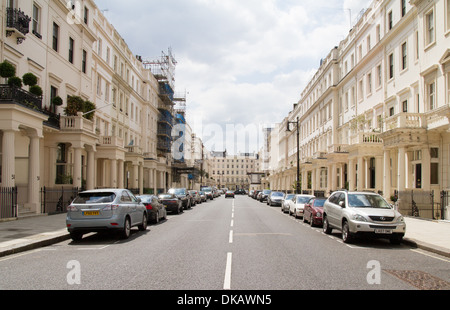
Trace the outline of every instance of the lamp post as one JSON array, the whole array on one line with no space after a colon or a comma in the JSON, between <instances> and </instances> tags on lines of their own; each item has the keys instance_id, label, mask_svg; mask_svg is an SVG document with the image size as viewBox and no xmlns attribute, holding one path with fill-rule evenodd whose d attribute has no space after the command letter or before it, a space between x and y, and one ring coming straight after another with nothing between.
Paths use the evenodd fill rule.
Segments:
<instances>
[{"instance_id":1,"label":"lamp post","mask_svg":"<svg viewBox=\"0 0 450 310\"><path fill-rule=\"evenodd\" d=\"M299 128L300 122L299 117L297 117L296 122L287 122L287 131L290 132L291 132L290 127L291 124L295 124L296 125L297 137L297 169L296 194L301 194L300 181L300 126Z\"/></svg>"}]
</instances>

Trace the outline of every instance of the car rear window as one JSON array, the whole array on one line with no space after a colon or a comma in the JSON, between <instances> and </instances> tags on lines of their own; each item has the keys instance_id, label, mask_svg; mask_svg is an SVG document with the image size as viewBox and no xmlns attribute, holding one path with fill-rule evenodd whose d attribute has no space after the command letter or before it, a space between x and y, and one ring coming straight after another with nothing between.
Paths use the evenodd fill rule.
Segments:
<instances>
[{"instance_id":1,"label":"car rear window","mask_svg":"<svg viewBox=\"0 0 450 310\"><path fill-rule=\"evenodd\" d=\"M314 206L317 207L321 207L323 206L325 201L327 200L323 199L319 199L321 200L316 199L315 201L314 199Z\"/></svg>"},{"instance_id":2,"label":"car rear window","mask_svg":"<svg viewBox=\"0 0 450 310\"><path fill-rule=\"evenodd\" d=\"M78 204L84 204L103 203L111 203L115 200L116 196L115 193L109 192L97 192L93 193L80 193L75 199L73 203Z\"/></svg>"},{"instance_id":3,"label":"car rear window","mask_svg":"<svg viewBox=\"0 0 450 310\"><path fill-rule=\"evenodd\" d=\"M161 199L167 199L174 198L174 196L170 194L164 194L157 196Z\"/></svg>"},{"instance_id":4,"label":"car rear window","mask_svg":"<svg viewBox=\"0 0 450 310\"><path fill-rule=\"evenodd\" d=\"M273 196L283 197L285 195L283 193L279 192L273 192L272 195Z\"/></svg>"}]
</instances>

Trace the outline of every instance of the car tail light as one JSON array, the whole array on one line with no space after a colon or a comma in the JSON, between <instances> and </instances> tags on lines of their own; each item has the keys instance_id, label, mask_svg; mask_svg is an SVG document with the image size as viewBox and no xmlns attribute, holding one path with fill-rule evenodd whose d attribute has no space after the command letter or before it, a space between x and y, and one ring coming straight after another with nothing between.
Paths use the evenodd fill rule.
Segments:
<instances>
[{"instance_id":1,"label":"car tail light","mask_svg":"<svg viewBox=\"0 0 450 310\"><path fill-rule=\"evenodd\" d=\"M77 210L77 209L74 205L70 205L67 207L67 211L74 212L78 211Z\"/></svg>"},{"instance_id":2,"label":"car tail light","mask_svg":"<svg viewBox=\"0 0 450 310\"><path fill-rule=\"evenodd\" d=\"M115 210L119 208L119 205L108 205L106 206L101 210L106 211L111 211Z\"/></svg>"},{"instance_id":3,"label":"car tail light","mask_svg":"<svg viewBox=\"0 0 450 310\"><path fill-rule=\"evenodd\" d=\"M166 202L173 203L177 203L177 200L169 200Z\"/></svg>"},{"instance_id":4,"label":"car tail light","mask_svg":"<svg viewBox=\"0 0 450 310\"><path fill-rule=\"evenodd\" d=\"M152 205L150 204L145 204L146 209L148 210L152 210Z\"/></svg>"}]
</instances>

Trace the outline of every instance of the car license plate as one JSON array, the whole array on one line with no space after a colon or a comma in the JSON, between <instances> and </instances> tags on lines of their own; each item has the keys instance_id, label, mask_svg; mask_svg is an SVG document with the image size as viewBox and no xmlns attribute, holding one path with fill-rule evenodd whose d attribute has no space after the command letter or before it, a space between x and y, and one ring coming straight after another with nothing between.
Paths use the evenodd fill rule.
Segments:
<instances>
[{"instance_id":1,"label":"car license plate","mask_svg":"<svg viewBox=\"0 0 450 310\"><path fill-rule=\"evenodd\" d=\"M84 211L83 214L85 216L97 216L101 213L98 211Z\"/></svg>"},{"instance_id":2,"label":"car license plate","mask_svg":"<svg viewBox=\"0 0 450 310\"><path fill-rule=\"evenodd\" d=\"M375 233L380 234L392 234L393 231L390 229L375 229Z\"/></svg>"}]
</instances>

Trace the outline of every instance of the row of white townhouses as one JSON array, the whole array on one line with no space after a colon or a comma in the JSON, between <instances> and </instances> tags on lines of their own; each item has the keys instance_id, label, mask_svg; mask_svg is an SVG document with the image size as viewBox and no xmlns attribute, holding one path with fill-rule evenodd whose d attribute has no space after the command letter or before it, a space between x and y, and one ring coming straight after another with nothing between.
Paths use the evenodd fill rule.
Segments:
<instances>
[{"instance_id":1,"label":"row of white townhouses","mask_svg":"<svg viewBox=\"0 0 450 310\"><path fill-rule=\"evenodd\" d=\"M375 0L343 41L333 48L301 94L300 99L286 118L272 131L270 143L270 166L265 184L272 189L295 192L297 176L297 154L300 165L299 176L301 191L327 196L333 191L341 189L373 191L381 193L388 200L404 202L402 209L405 213L418 212L425 217L440 217L444 210L439 194L450 187L450 6L450 0ZM421 198L430 200L420 205ZM297 153L297 133L300 141Z\"/></svg>"},{"instance_id":2,"label":"row of white townhouses","mask_svg":"<svg viewBox=\"0 0 450 310\"><path fill-rule=\"evenodd\" d=\"M154 61L146 61L132 53L125 41L98 8L93 0L2 0L0 6L0 61L2 65L0 87L0 158L1 218L17 216L22 210L34 213L50 212L52 207L60 210L72 198L74 193L64 196L64 189L89 189L110 187L129 188L140 194L161 192L172 186L193 187L200 174L210 173L207 161L200 167L201 159L195 160L201 154L208 154L199 138L189 130L189 136L185 136L183 151L189 155L174 159L171 148L173 139L171 131L177 123L184 121L185 101L175 96L173 72L176 62L170 51ZM19 79L23 80L21 86L10 82ZM30 73L38 79L29 83ZM37 93L35 83L40 89Z\"/></svg>"}]
</instances>

